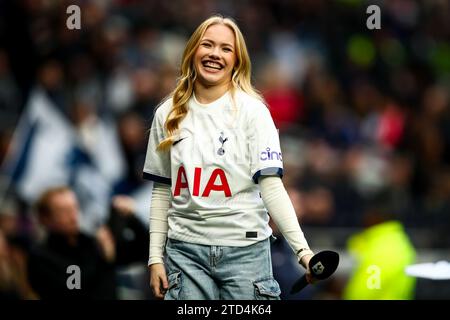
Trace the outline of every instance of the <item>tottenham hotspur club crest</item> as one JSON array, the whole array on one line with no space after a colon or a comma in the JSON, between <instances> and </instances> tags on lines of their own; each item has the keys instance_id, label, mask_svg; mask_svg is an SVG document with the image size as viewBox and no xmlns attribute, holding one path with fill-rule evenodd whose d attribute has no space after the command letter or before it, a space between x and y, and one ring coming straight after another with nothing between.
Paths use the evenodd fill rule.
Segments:
<instances>
[{"instance_id":1,"label":"tottenham hotspur club crest","mask_svg":"<svg viewBox=\"0 0 450 320\"><path fill-rule=\"evenodd\" d=\"M229 138L224 138L224 132L221 132L221 134L219 138L220 144L221 142L221 147L217 150L218 155L223 155L225 152L224 147L223 149L224 144L228 139Z\"/></svg>"}]
</instances>

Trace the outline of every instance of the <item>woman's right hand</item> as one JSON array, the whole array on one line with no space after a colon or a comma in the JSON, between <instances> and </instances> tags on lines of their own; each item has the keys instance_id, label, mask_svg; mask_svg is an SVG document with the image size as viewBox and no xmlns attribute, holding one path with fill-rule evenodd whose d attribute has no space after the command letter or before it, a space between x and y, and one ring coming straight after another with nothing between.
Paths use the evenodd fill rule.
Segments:
<instances>
[{"instance_id":1,"label":"woman's right hand","mask_svg":"<svg viewBox=\"0 0 450 320\"><path fill-rule=\"evenodd\" d=\"M160 263L158 263L150 265L149 270L150 268L150 285L153 293L156 299L163 299L165 294L168 289L168 282L164 264Z\"/></svg>"}]
</instances>

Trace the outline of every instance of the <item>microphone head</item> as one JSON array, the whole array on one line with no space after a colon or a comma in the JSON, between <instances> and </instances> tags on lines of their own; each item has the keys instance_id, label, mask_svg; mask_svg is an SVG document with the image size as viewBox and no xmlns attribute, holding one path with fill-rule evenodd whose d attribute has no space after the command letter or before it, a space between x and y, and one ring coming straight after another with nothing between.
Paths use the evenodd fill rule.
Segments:
<instances>
[{"instance_id":1,"label":"microphone head","mask_svg":"<svg viewBox=\"0 0 450 320\"><path fill-rule=\"evenodd\" d=\"M332 251L326 250L318 253L313 256L310 260L308 265L311 272L314 278L321 280L325 279L331 276L336 270L338 266L339 262L339 253Z\"/></svg>"}]
</instances>

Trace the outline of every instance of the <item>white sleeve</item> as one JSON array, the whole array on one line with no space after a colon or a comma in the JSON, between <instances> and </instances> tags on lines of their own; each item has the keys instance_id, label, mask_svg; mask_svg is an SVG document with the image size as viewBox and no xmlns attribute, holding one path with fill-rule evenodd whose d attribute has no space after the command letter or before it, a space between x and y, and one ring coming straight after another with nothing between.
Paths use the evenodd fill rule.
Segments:
<instances>
[{"instance_id":1,"label":"white sleeve","mask_svg":"<svg viewBox=\"0 0 450 320\"><path fill-rule=\"evenodd\" d=\"M156 149L160 142L165 139L164 127L165 119L163 108L167 102L157 108L152 124L150 131L145 161L143 172L143 176L145 179L166 184L171 185L170 151L157 151Z\"/></svg>"},{"instance_id":2,"label":"white sleeve","mask_svg":"<svg viewBox=\"0 0 450 320\"><path fill-rule=\"evenodd\" d=\"M287 192L284 187L283 183L279 177L261 177L259 181L262 199L271 217L274 221L278 228L286 239L297 257L299 262L304 255L313 254L313 253L310 249L298 222L294 208Z\"/></svg>"},{"instance_id":3,"label":"white sleeve","mask_svg":"<svg viewBox=\"0 0 450 320\"><path fill-rule=\"evenodd\" d=\"M150 216L150 232L149 255L148 265L159 263L163 263L163 255L168 229L168 209L170 208L171 200L171 190L168 185L155 182L153 187L152 196Z\"/></svg>"},{"instance_id":4,"label":"white sleeve","mask_svg":"<svg viewBox=\"0 0 450 320\"><path fill-rule=\"evenodd\" d=\"M254 182L257 183L260 176L275 176L282 177L283 171L282 155L281 151L278 131L276 128L268 108L263 105L250 115L248 139L249 143L251 168L251 175Z\"/></svg>"}]
</instances>

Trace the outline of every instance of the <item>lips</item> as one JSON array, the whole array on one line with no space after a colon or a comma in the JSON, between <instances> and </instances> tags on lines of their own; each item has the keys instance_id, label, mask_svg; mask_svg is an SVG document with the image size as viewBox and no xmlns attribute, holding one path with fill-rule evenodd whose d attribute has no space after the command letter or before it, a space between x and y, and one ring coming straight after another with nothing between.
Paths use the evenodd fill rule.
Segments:
<instances>
[{"instance_id":1,"label":"lips","mask_svg":"<svg viewBox=\"0 0 450 320\"><path fill-rule=\"evenodd\" d=\"M219 70L223 69L224 66L220 63L216 61L208 60L204 60L206 61L202 61L202 65L206 68L214 69L215 70Z\"/></svg>"}]
</instances>

